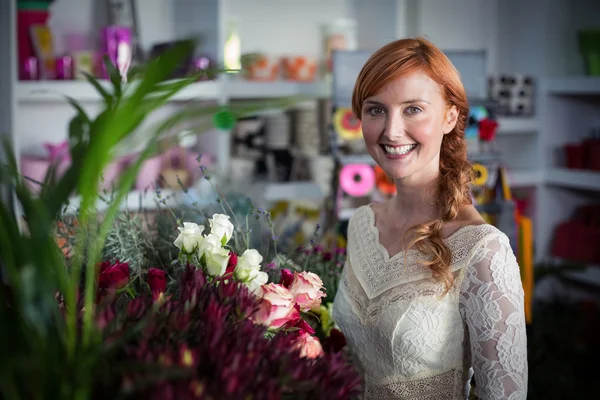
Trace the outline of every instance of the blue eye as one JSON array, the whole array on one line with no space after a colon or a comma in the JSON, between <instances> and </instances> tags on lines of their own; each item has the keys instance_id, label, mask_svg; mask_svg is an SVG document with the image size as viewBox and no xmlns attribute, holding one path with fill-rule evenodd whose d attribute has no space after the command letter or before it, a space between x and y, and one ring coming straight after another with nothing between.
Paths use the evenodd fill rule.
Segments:
<instances>
[{"instance_id":1,"label":"blue eye","mask_svg":"<svg viewBox=\"0 0 600 400\"><path fill-rule=\"evenodd\" d=\"M373 116L377 116L383 114L384 112L384 110L380 107L369 107L367 111L369 115Z\"/></svg>"},{"instance_id":2,"label":"blue eye","mask_svg":"<svg viewBox=\"0 0 600 400\"><path fill-rule=\"evenodd\" d=\"M409 114L416 114L421 112L422 111L419 107L413 106L409 106L411 107L408 107L404 110Z\"/></svg>"}]
</instances>

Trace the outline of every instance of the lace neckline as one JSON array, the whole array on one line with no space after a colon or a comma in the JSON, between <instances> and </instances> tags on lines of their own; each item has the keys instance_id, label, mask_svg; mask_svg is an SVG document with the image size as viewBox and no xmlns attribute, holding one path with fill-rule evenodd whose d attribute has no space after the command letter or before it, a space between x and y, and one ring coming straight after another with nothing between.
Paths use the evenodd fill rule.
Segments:
<instances>
[{"instance_id":1,"label":"lace neckline","mask_svg":"<svg viewBox=\"0 0 600 400\"><path fill-rule=\"evenodd\" d=\"M392 287L402 284L432 277L432 271L428 268L423 267L421 262L426 256L416 249L398 253L391 258L378 241L378 235L374 227L374 214L365 208L370 206L361 206L350 220L348 232L349 260L357 278L370 300ZM464 266L464 261L468 259L475 243L487 235L500 232L490 224L464 226L452 235L445 239L445 243L452 251L451 270L456 271Z\"/></svg>"},{"instance_id":2,"label":"lace neckline","mask_svg":"<svg viewBox=\"0 0 600 400\"><path fill-rule=\"evenodd\" d=\"M376 247L383 257L385 262L393 261L406 253L407 256L420 251L416 249L412 249L402 250L392 255L385 246L380 243L380 232L376 225L375 214L370 204L363 207L367 209L368 225L369 231L372 233ZM492 225L485 223L487 224L467 225L460 228L444 239L448 246L452 248L452 244L456 241L460 234L475 228L479 228Z\"/></svg>"}]
</instances>

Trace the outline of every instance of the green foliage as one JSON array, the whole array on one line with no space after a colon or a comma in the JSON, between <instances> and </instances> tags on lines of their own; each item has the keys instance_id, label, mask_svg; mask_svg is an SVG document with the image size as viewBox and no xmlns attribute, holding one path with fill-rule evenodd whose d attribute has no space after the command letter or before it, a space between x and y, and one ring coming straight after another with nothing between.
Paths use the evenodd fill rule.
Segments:
<instances>
[{"instance_id":1,"label":"green foliage","mask_svg":"<svg viewBox=\"0 0 600 400\"><path fill-rule=\"evenodd\" d=\"M59 180L51 170L38 196L31 195L18 171L17 162L10 143L4 143L8 163L0 169L0 184L13 187L22 211L18 218L6 203L0 206L0 264L3 280L0 285L0 399L83 399L91 397L93 384L114 372L108 358L120 342L104 343L102 331L94 320L98 262L105 257L126 260L141 274L141 266L152 262L169 268L177 253L172 244L175 237L177 220L163 214L154 219L147 219L120 212L119 208L133 184L143 160L157 153L159 141L173 142L166 134L183 122L202 132L213 126L213 116L218 113L236 119L270 107L284 107L296 100L278 100L264 103L238 104L234 107L201 104L185 107L145 132L143 149L132 163L120 176L108 201L98 191L104 169L121 149L130 148L136 132L152 113L163 106L181 90L197 81L198 75L176 80L169 80L175 70L195 50L195 42L183 41L160 57L135 69L125 82L110 62L106 63L111 85L105 86L91 76L85 77L102 97L103 109L96 117L89 116L83 107L70 97L65 99L75 109L75 115L67 125L71 165ZM74 215L69 216L64 212L70 198L75 195L79 198L79 205ZM104 200L107 206L100 216L96 205ZM64 251L69 251L68 266L63 255Z\"/></svg>"},{"instance_id":2,"label":"green foliage","mask_svg":"<svg viewBox=\"0 0 600 400\"><path fill-rule=\"evenodd\" d=\"M196 76L172 82L166 80L194 48L193 41L184 41L160 58L148 63L136 79L125 85L115 68L109 68L112 86L108 90L92 77L87 79L100 93L104 101L104 110L95 118L90 117L76 101L66 98L77 112L69 124L69 141L72 164L59 181L50 176L38 197L29 193L18 173L17 163L9 143L4 143L9 163L0 170L0 183L12 185L22 208L23 230L11 209L4 204L0 208L0 252L5 284L0 286L0 397L7 399L36 398L84 399L90 396L91 381L97 376L103 357L100 332L92 321L95 291L96 265L100 258L107 239L109 244L116 237L111 231L119 206L132 185L143 160L156 151L156 139L169 128L189 115L189 110L172 116L150 133L149 142L137 160L122 175L116 187L114 201L100 219L96 216L95 206L99 196L97 190L103 169L111 160L117 146L130 136L151 113L162 106L181 89L196 81ZM73 254L70 269L66 268L63 254L52 234L55 230L55 220L73 193L80 197L81 203L77 217L80 228L72 238ZM216 106L202 109L203 115L211 115L220 108ZM64 307L60 307L55 297L59 291L64 297ZM85 281L84 290L80 292L80 279ZM86 312L80 313L82 303Z\"/></svg>"}]
</instances>

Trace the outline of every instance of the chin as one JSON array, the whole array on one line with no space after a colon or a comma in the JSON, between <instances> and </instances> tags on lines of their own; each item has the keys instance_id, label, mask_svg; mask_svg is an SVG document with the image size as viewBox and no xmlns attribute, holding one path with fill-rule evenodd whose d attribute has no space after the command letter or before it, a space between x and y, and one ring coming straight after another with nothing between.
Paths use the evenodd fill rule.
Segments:
<instances>
[{"instance_id":1,"label":"chin","mask_svg":"<svg viewBox=\"0 0 600 400\"><path fill-rule=\"evenodd\" d=\"M386 161L384 158L383 162L379 162L377 163L383 170L388 176L394 180L403 179L409 176L414 172L406 168L390 168L389 164L387 165Z\"/></svg>"}]
</instances>

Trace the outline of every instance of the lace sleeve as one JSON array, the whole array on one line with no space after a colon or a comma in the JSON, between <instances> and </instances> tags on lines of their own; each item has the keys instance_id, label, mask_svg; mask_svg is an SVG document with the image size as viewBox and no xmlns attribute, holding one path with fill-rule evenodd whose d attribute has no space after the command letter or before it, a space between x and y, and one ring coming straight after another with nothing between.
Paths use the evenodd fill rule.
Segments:
<instances>
[{"instance_id":1,"label":"lace sleeve","mask_svg":"<svg viewBox=\"0 0 600 400\"><path fill-rule=\"evenodd\" d=\"M475 393L478 399L507 399L514 400L527 398L527 344L524 313L524 295L518 265L507 237L503 234L489 236L476 251L467 269L462 283L460 297L460 312L467 326L476 388Z\"/></svg>"}]
</instances>

